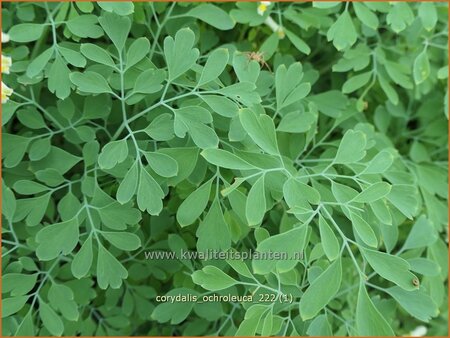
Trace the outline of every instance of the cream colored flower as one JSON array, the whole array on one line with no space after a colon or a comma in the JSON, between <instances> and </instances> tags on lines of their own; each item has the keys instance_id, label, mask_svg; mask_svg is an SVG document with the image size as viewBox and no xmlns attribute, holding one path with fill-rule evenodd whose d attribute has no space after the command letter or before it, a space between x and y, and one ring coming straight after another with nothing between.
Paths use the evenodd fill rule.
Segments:
<instances>
[{"instance_id":1,"label":"cream colored flower","mask_svg":"<svg viewBox=\"0 0 450 338\"><path fill-rule=\"evenodd\" d=\"M282 27L269 16L268 16L264 22L266 25L270 27L272 31L277 33L280 39L282 39L285 37L285 33Z\"/></svg>"},{"instance_id":2,"label":"cream colored flower","mask_svg":"<svg viewBox=\"0 0 450 338\"><path fill-rule=\"evenodd\" d=\"M2 104L6 103L9 99L13 92L13 90L3 83L3 80L1 83L1 96Z\"/></svg>"},{"instance_id":3,"label":"cream colored flower","mask_svg":"<svg viewBox=\"0 0 450 338\"><path fill-rule=\"evenodd\" d=\"M3 32L2 33L1 37L2 43L4 43L9 42L10 38L9 35Z\"/></svg>"},{"instance_id":4,"label":"cream colored flower","mask_svg":"<svg viewBox=\"0 0 450 338\"><path fill-rule=\"evenodd\" d=\"M278 36L280 39L284 39L285 38L285 34L284 30L280 27L277 31Z\"/></svg>"},{"instance_id":5,"label":"cream colored flower","mask_svg":"<svg viewBox=\"0 0 450 338\"><path fill-rule=\"evenodd\" d=\"M270 1L261 1L257 8L257 13L262 16L267 10L271 3Z\"/></svg>"},{"instance_id":6,"label":"cream colored flower","mask_svg":"<svg viewBox=\"0 0 450 338\"><path fill-rule=\"evenodd\" d=\"M1 69L2 73L9 74L10 72L10 68L12 64L12 60L11 57L7 56L6 56L2 54L1 59Z\"/></svg>"},{"instance_id":7,"label":"cream colored flower","mask_svg":"<svg viewBox=\"0 0 450 338\"><path fill-rule=\"evenodd\" d=\"M1 98L2 104L7 102L12 94L13 93L13 89L9 88L6 84L4 84L2 80L1 85ZM4 56L2 53L1 58L1 69L2 73L9 74L11 65L12 65L12 61L11 57L7 56ZM11 39L10 38L8 34L2 32L2 43L7 42Z\"/></svg>"},{"instance_id":8,"label":"cream colored flower","mask_svg":"<svg viewBox=\"0 0 450 338\"><path fill-rule=\"evenodd\" d=\"M410 332L409 336L414 337L418 337L425 336L427 332L427 328L425 326L421 325L419 326L418 326L413 330Z\"/></svg>"}]
</instances>

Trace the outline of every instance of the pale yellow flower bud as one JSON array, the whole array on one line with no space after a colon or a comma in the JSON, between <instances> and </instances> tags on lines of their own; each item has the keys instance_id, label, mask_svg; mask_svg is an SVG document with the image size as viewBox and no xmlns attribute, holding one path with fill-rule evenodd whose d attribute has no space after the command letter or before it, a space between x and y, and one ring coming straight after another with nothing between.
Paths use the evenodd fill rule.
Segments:
<instances>
[{"instance_id":1,"label":"pale yellow flower bud","mask_svg":"<svg viewBox=\"0 0 450 338\"><path fill-rule=\"evenodd\" d=\"M2 43L4 43L9 42L10 38L9 35L3 32L2 31L2 35L1 37Z\"/></svg>"},{"instance_id":2,"label":"pale yellow flower bud","mask_svg":"<svg viewBox=\"0 0 450 338\"><path fill-rule=\"evenodd\" d=\"M11 57L7 56L6 56L2 54L1 59L1 69L2 73L9 74L10 72L10 68L12 64L12 60Z\"/></svg>"},{"instance_id":3,"label":"pale yellow flower bud","mask_svg":"<svg viewBox=\"0 0 450 338\"><path fill-rule=\"evenodd\" d=\"M13 92L14 91L2 82L1 83L1 96L2 104L6 103L9 99Z\"/></svg>"},{"instance_id":4,"label":"pale yellow flower bud","mask_svg":"<svg viewBox=\"0 0 450 338\"><path fill-rule=\"evenodd\" d=\"M282 39L285 37L285 33L282 27L269 16L268 16L264 22L265 22L265 24L271 28L273 32L276 32L279 38Z\"/></svg>"},{"instance_id":5,"label":"pale yellow flower bud","mask_svg":"<svg viewBox=\"0 0 450 338\"><path fill-rule=\"evenodd\" d=\"M427 328L425 326L421 325L419 326L417 326L414 330L410 332L409 336L414 337L420 337L425 336L427 332Z\"/></svg>"}]
</instances>

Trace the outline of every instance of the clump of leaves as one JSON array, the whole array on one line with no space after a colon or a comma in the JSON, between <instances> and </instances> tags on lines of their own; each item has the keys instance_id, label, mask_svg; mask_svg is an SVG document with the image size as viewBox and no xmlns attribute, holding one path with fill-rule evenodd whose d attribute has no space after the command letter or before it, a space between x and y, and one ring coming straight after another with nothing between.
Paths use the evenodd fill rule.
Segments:
<instances>
[{"instance_id":1,"label":"clump of leaves","mask_svg":"<svg viewBox=\"0 0 450 338\"><path fill-rule=\"evenodd\" d=\"M2 109L3 141L2 221L3 335L407 335L418 326L427 322L428 335L447 335L447 199L447 3L355 2L274 3L261 6L257 3L190 4L184 3L108 2L10 3L2 7L3 29L11 39L2 52L12 57L12 67L2 80L15 91ZM146 259L146 251L178 251L182 249L304 253L298 260L254 260ZM193 295L200 297L212 294L253 295L253 302L157 302L157 296ZM262 52L272 71L247 57L250 51Z\"/></svg>"}]
</instances>

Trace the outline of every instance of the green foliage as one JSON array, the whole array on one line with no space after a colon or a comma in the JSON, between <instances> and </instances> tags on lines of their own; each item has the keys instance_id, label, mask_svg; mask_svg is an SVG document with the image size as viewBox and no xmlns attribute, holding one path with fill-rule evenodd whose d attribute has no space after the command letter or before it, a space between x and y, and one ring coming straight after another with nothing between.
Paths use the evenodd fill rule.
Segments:
<instances>
[{"instance_id":1,"label":"green foliage","mask_svg":"<svg viewBox=\"0 0 450 338\"><path fill-rule=\"evenodd\" d=\"M3 73L3 82L15 91L2 107L2 335L139 336L263 335L358 336L410 335L417 326L427 323L427 335L447 336L448 222L447 3L426 2L286 2L266 4L251 2L204 3L130 2L7 2L2 9L2 24L11 41L3 44L3 53L13 58L9 74ZM279 258L207 259L179 256L185 250L288 255ZM154 258L150 253L176 253L176 257ZM227 297L219 301L204 300L214 296Z\"/></svg>"}]
</instances>

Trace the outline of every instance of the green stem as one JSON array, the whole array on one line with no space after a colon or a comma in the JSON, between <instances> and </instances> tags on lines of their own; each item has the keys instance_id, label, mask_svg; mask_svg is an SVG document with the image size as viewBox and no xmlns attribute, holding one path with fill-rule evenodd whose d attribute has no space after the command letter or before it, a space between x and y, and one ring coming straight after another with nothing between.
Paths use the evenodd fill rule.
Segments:
<instances>
[{"instance_id":1,"label":"green stem","mask_svg":"<svg viewBox=\"0 0 450 338\"><path fill-rule=\"evenodd\" d=\"M324 212L333 225L340 235L343 241L343 243L347 250L354 264L356 269L360 275L361 280L367 280L367 276L365 274L361 269L349 245L350 239L347 238L333 218L326 208L323 208Z\"/></svg>"}]
</instances>

